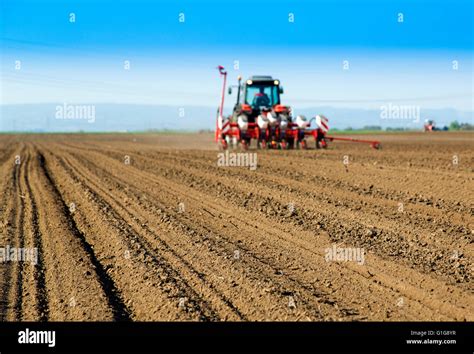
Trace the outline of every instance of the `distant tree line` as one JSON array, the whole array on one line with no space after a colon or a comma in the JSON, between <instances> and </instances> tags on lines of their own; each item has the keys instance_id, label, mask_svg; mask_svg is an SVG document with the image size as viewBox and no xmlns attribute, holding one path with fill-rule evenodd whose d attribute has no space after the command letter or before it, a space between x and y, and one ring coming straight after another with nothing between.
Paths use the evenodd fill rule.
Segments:
<instances>
[{"instance_id":1,"label":"distant tree line","mask_svg":"<svg viewBox=\"0 0 474 354\"><path fill-rule=\"evenodd\" d=\"M474 126L473 124L465 123L460 123L456 120L452 122L451 122L449 126L449 130L460 131L469 130L474 130Z\"/></svg>"},{"instance_id":2,"label":"distant tree line","mask_svg":"<svg viewBox=\"0 0 474 354\"><path fill-rule=\"evenodd\" d=\"M403 127L386 127L384 130L381 126L375 125L366 125L365 127L359 128L348 127L344 129L331 128L331 131L378 131L416 131L420 129L418 129ZM449 126L438 127L439 130L460 131L469 131L474 130L474 125L467 123L460 123L456 120L451 122Z\"/></svg>"}]
</instances>

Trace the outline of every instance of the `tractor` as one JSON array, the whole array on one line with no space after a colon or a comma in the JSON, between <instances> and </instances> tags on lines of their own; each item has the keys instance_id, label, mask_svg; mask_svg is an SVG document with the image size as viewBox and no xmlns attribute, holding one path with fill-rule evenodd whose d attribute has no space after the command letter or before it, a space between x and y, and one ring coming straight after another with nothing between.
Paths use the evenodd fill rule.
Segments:
<instances>
[{"instance_id":1,"label":"tractor","mask_svg":"<svg viewBox=\"0 0 474 354\"><path fill-rule=\"evenodd\" d=\"M437 131L436 126L434 121L429 119L426 119L425 121L424 128L424 132L426 132Z\"/></svg>"},{"instance_id":2,"label":"tractor","mask_svg":"<svg viewBox=\"0 0 474 354\"><path fill-rule=\"evenodd\" d=\"M258 148L280 148L293 147L295 140L292 134L286 134L290 124L292 123L291 108L281 104L280 95L283 94L283 89L280 85L280 81L269 76L252 76L242 84L241 77L238 77L237 94L237 98L230 121L237 124L240 133L239 142L245 148L249 146L251 139L256 139ZM298 136L296 140L299 145L304 137L304 133L303 136ZM232 94L232 87L229 87L229 94Z\"/></svg>"}]
</instances>

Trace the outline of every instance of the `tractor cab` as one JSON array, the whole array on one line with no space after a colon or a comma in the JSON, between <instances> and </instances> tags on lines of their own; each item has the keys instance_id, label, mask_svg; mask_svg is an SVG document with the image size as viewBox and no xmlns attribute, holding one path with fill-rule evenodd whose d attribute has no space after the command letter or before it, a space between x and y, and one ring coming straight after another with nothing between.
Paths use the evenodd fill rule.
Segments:
<instances>
[{"instance_id":1,"label":"tractor cab","mask_svg":"<svg viewBox=\"0 0 474 354\"><path fill-rule=\"evenodd\" d=\"M243 94L241 103L250 105L254 110L259 110L267 108L271 108L276 105L280 104L280 96L281 90L279 80L275 80L270 76L251 76L245 83L242 88Z\"/></svg>"},{"instance_id":2,"label":"tractor cab","mask_svg":"<svg viewBox=\"0 0 474 354\"><path fill-rule=\"evenodd\" d=\"M280 85L279 80L274 79L270 76L252 76L242 84L240 77L239 78L237 92L237 101L234 108L234 115L236 116L243 113L247 115L250 122L253 122L257 116L263 112L271 111L275 106L280 105L280 96L283 92L283 89ZM231 93L233 89L229 88L229 93Z\"/></svg>"}]
</instances>

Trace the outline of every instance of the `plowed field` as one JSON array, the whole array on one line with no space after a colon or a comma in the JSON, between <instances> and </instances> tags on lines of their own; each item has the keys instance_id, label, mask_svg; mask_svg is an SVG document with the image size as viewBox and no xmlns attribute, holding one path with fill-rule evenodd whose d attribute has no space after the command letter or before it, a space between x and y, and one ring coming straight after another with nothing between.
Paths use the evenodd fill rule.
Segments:
<instances>
[{"instance_id":1,"label":"plowed field","mask_svg":"<svg viewBox=\"0 0 474 354\"><path fill-rule=\"evenodd\" d=\"M95 321L99 320L188 321L227 321L286 320L290 321L439 320L455 321L474 320L473 264L474 260L474 134L470 133L381 134L382 150L372 150L367 145L333 142L327 150L247 151L258 156L258 167L219 166L217 151L209 134L157 135L0 135L0 248L37 248L38 262L0 261L0 316L2 321ZM335 249L356 250L362 259L328 259L328 252Z\"/></svg>"}]
</instances>

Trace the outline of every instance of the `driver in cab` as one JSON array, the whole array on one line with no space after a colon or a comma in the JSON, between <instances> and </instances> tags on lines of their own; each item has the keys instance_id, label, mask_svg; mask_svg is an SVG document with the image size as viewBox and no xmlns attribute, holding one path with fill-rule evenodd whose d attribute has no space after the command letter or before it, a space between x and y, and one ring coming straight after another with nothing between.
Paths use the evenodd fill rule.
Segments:
<instances>
[{"instance_id":1,"label":"driver in cab","mask_svg":"<svg viewBox=\"0 0 474 354\"><path fill-rule=\"evenodd\" d=\"M261 107L263 106L268 107L270 104L270 100L268 96L264 91L264 87L262 87L258 90L260 91L254 95L252 106L257 107Z\"/></svg>"}]
</instances>

